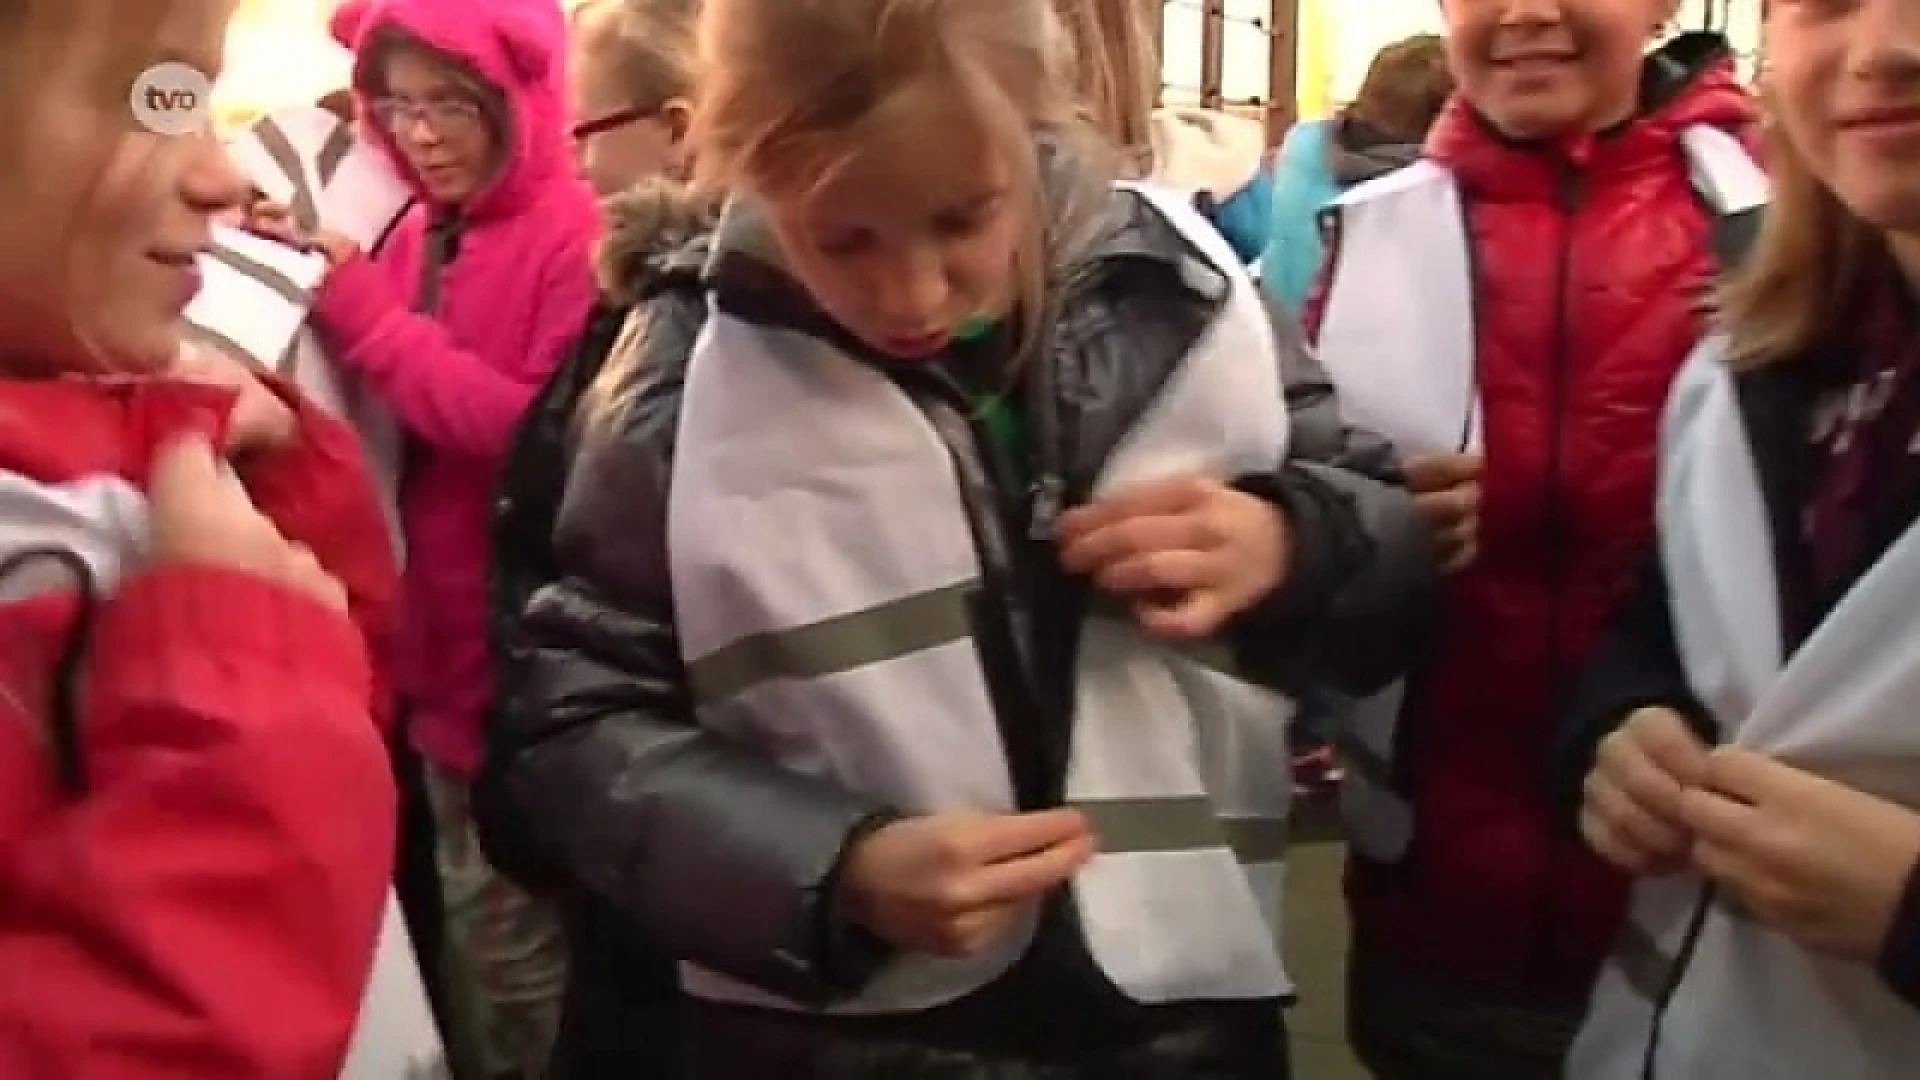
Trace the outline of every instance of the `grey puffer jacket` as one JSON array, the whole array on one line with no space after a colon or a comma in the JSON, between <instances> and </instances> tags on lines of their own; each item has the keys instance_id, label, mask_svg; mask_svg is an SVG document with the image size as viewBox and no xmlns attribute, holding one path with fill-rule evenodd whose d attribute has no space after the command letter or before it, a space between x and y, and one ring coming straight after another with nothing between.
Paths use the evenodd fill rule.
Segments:
<instances>
[{"instance_id":1,"label":"grey puffer jacket","mask_svg":"<svg viewBox=\"0 0 1920 1080\"><path fill-rule=\"evenodd\" d=\"M679 957L801 1003L825 1003L858 990L887 959L885 949L835 918L834 877L849 844L895 810L828 780L792 773L698 726L676 637L665 534L681 389L710 295L738 318L842 338L781 273L736 249L730 227L755 227L748 212L731 217L704 260L676 259L638 311L644 327L611 362L613 412L581 427L556 521L548 580L501 589L503 626L503 700L495 724L482 831L515 851L521 869L588 897ZM1092 965L1065 894L1049 904L1035 945L1005 978L952 1005L906 1016L854 1021L689 1002L686 1074L717 1077L1030 1078L1283 1076L1286 1062L1277 1002L1141 1006L1124 999ZM1291 460L1274 474L1237 478L1238 486L1284 508L1294 541L1288 582L1229 629L1242 668L1285 690L1323 681L1358 694L1400 676L1438 580L1429 539L1399 481L1392 449L1342 426L1329 385L1289 320L1278 319L1293 423ZM1044 403L1062 443L1043 454L1071 504L1185 357L1225 298L1225 278L1139 196L1116 191L1099 242L1064 296ZM1089 587L1056 571L1012 601L1040 656L1071 657ZM1057 745L1065 724L1036 709L1021 717ZM501 522L515 522L520 499L541 493L509 491ZM978 466L979 445L948 446ZM1069 660L1048 674L1070 680Z\"/></svg>"}]
</instances>

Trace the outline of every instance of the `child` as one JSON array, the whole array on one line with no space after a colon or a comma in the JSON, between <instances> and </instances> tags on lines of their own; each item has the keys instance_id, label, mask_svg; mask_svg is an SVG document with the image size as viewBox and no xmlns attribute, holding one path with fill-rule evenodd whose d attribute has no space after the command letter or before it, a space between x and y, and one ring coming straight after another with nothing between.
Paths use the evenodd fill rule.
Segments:
<instances>
[{"instance_id":1,"label":"child","mask_svg":"<svg viewBox=\"0 0 1920 1080\"><path fill-rule=\"evenodd\" d=\"M374 708L367 642L392 618L394 571L374 497L349 433L278 384L270 390L236 365L206 358L170 377L212 216L241 202L246 185L208 134L158 135L129 113L128 84L163 60L217 72L229 3L173 0L131 7L109 0L12 3L2 17L0 77L8 110L0 172L0 334L8 344L0 397L0 485L5 487L0 679L0 971L0 1076L133 1080L164 1075L283 1080L336 1080L368 981L390 864L394 804Z\"/></svg>"},{"instance_id":2,"label":"child","mask_svg":"<svg viewBox=\"0 0 1920 1080\"><path fill-rule=\"evenodd\" d=\"M1913 643L1913 599L1920 584L1920 476L1913 451L1920 420L1920 328L1911 296L1920 277L1920 135L1920 26L1902 0L1865 0L1819 12L1777 3L1767 20L1769 105L1775 122L1767 153L1777 192L1748 261L1718 300L1715 331L1682 373L1662 427L1658 560L1586 674L1571 719L1563 794L1596 851L1639 878L1628 929L1596 994L1567 1075L1575 1080L1814 1077L1885 1080L1911 1076L1920 1054L1920 744L1911 712L1920 669Z\"/></svg>"},{"instance_id":3,"label":"child","mask_svg":"<svg viewBox=\"0 0 1920 1080\"><path fill-rule=\"evenodd\" d=\"M1053 67L1047 0L708 0L691 136L703 185L734 193L699 278L652 299L607 404L585 421L556 530L557 576L531 598L516 633L528 645L506 697L501 778L532 836L576 887L686 961L685 1076L1287 1076L1280 1005L1290 991L1272 935L1286 803L1284 712L1268 688L1314 672L1356 688L1392 677L1410 594L1429 574L1422 530L1402 493L1341 469L1286 460L1329 437L1327 401L1288 417L1280 366L1304 362L1298 339L1278 332L1236 256L1178 194L1115 186Z\"/></svg>"},{"instance_id":4,"label":"child","mask_svg":"<svg viewBox=\"0 0 1920 1080\"><path fill-rule=\"evenodd\" d=\"M1155 107L1161 86L1159 58L1145 18L1148 7L1134 0L1052 0L1065 33L1066 62L1094 126L1132 159L1130 173L1195 194L1200 208L1246 264L1256 260L1267 243L1272 196L1272 181L1266 132L1261 122L1215 109Z\"/></svg>"},{"instance_id":5,"label":"child","mask_svg":"<svg viewBox=\"0 0 1920 1080\"><path fill-rule=\"evenodd\" d=\"M1713 243L1723 161L1752 174L1740 142L1753 116L1723 41L1710 35L1687 36L1646 58L1648 32L1672 13L1672 0L1446 1L1447 45L1459 92L1427 139L1427 161L1355 189L1338 204L1325 289L1307 313L1350 418L1395 442L1455 569L1438 632L1404 696L1365 705L1353 718L1343 797L1353 858L1349 883L1354 939L1349 1022L1359 1055L1382 1077L1470 1076L1482 1080L1557 1076L1596 971L1619 928L1626 882L1554 828L1542 779L1555 714L1650 539L1656 419L1672 378L1698 335L1698 302L1717 265Z\"/></svg>"},{"instance_id":6,"label":"child","mask_svg":"<svg viewBox=\"0 0 1920 1080\"><path fill-rule=\"evenodd\" d=\"M391 408L412 441L402 501L409 606L396 668L410 712L411 738L427 761L450 924L447 948L478 983L478 1023L493 1074L540 1075L550 1051L564 974L564 944L553 916L492 872L472 838L467 786L482 759L482 719L493 695L487 630L488 517L504 455L520 416L576 335L595 299L589 251L598 226L593 197L572 166L565 127L564 19L552 0L348 0L332 17L333 34L355 54L353 84L372 139L390 156L421 198L374 259L324 229L313 238L331 265L311 319L338 359Z\"/></svg>"},{"instance_id":7,"label":"child","mask_svg":"<svg viewBox=\"0 0 1920 1080\"><path fill-rule=\"evenodd\" d=\"M1390 44L1377 51L1353 101L1331 118L1300 123L1291 128L1276 155L1270 230L1260 262L1262 287L1290 312L1300 312L1324 258L1320 219L1328 204L1346 189L1409 165L1420 157L1422 143L1454 88L1443 41L1439 36L1423 33Z\"/></svg>"},{"instance_id":8,"label":"child","mask_svg":"<svg viewBox=\"0 0 1920 1080\"><path fill-rule=\"evenodd\" d=\"M685 137L691 87L691 39L696 0L590 0L573 10L572 138L581 171L601 196L611 196L654 174L681 175L687 165Z\"/></svg>"},{"instance_id":9,"label":"child","mask_svg":"<svg viewBox=\"0 0 1920 1080\"><path fill-rule=\"evenodd\" d=\"M536 399L517 434L494 517L494 604L506 686L530 645L517 632L517 617L531 593L561 576L553 548L553 526L561 504L569 463L585 417L597 414L622 380L606 365L645 324L633 314L669 287L697 288L705 251L697 242L714 226L715 202L666 177L656 175L605 201L608 228L597 261L603 297L572 353ZM562 1030L556 1051L555 1080L648 1080L677 1077L675 1049L680 1033L678 974L672 957L590 896L579 896L568 906L567 933L573 947ZM492 756L475 789L475 815L481 841L498 868L531 886L542 883L541 857L517 833L518 821L498 783L511 758Z\"/></svg>"}]
</instances>

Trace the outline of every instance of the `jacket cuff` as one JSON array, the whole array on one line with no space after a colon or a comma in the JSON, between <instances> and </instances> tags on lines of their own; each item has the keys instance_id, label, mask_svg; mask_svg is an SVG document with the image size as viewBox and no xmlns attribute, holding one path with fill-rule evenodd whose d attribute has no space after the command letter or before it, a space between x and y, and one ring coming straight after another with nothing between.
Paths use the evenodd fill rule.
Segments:
<instances>
[{"instance_id":1,"label":"jacket cuff","mask_svg":"<svg viewBox=\"0 0 1920 1080\"><path fill-rule=\"evenodd\" d=\"M1920 863L1909 875L1905 889L1877 961L1878 971L1894 993L1916 1009L1920 1009Z\"/></svg>"},{"instance_id":2,"label":"jacket cuff","mask_svg":"<svg viewBox=\"0 0 1920 1080\"><path fill-rule=\"evenodd\" d=\"M324 334L343 347L335 351L341 363L352 363L356 344L390 315L403 308L385 271L364 253L356 253L328 273L317 292L311 318Z\"/></svg>"},{"instance_id":3,"label":"jacket cuff","mask_svg":"<svg viewBox=\"0 0 1920 1080\"><path fill-rule=\"evenodd\" d=\"M892 947L872 932L847 917L841 886L848 859L858 844L881 829L902 819L902 815L891 810L877 812L859 821L849 830L839 855L820 886L815 913L816 944L821 981L843 993L855 993L871 979L893 954Z\"/></svg>"},{"instance_id":4,"label":"jacket cuff","mask_svg":"<svg viewBox=\"0 0 1920 1080\"><path fill-rule=\"evenodd\" d=\"M1274 635L1300 630L1325 616L1354 575L1366 565L1372 546L1352 506L1343 495L1301 472L1283 467L1278 472L1250 474L1235 479L1229 486L1273 505L1285 519L1287 538L1287 563L1283 580L1273 591L1240 614L1234 621L1230 632L1257 636L1268 645Z\"/></svg>"}]
</instances>

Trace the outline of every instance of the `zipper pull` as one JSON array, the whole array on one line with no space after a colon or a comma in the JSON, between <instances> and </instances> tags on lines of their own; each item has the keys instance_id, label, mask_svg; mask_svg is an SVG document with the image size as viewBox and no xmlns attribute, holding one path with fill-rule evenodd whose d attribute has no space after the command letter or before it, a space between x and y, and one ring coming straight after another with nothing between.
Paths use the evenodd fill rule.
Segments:
<instances>
[{"instance_id":1,"label":"zipper pull","mask_svg":"<svg viewBox=\"0 0 1920 1080\"><path fill-rule=\"evenodd\" d=\"M1044 473L1034 482L1032 491L1029 538L1036 543L1051 542L1057 533L1058 523L1063 507L1064 486L1060 477L1052 473Z\"/></svg>"}]
</instances>

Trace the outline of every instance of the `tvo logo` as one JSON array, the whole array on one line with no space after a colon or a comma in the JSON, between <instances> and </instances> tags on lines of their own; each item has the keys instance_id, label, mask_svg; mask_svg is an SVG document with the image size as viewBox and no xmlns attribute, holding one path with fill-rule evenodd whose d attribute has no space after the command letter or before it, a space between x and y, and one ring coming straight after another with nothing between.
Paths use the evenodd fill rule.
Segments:
<instances>
[{"instance_id":1,"label":"tvo logo","mask_svg":"<svg viewBox=\"0 0 1920 1080\"><path fill-rule=\"evenodd\" d=\"M212 85L208 77L190 65L168 62L145 69L134 81L130 94L130 104L136 121L147 130L164 135L184 135L207 131L211 128Z\"/></svg>"}]
</instances>

